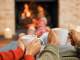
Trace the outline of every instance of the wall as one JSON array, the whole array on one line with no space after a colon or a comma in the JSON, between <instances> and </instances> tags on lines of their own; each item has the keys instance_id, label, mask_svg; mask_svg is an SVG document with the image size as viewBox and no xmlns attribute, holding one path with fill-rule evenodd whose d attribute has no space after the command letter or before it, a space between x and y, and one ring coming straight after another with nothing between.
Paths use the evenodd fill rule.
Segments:
<instances>
[{"instance_id":1,"label":"wall","mask_svg":"<svg viewBox=\"0 0 80 60\"><path fill-rule=\"evenodd\" d=\"M69 24L80 25L80 0L59 0L59 26L62 27L68 27Z\"/></svg>"},{"instance_id":2,"label":"wall","mask_svg":"<svg viewBox=\"0 0 80 60\"><path fill-rule=\"evenodd\" d=\"M5 28L9 27L10 28L11 28L13 35L15 32L15 15L14 10L15 12L14 7L14 1L16 0L0 0L0 33L3 33Z\"/></svg>"}]
</instances>

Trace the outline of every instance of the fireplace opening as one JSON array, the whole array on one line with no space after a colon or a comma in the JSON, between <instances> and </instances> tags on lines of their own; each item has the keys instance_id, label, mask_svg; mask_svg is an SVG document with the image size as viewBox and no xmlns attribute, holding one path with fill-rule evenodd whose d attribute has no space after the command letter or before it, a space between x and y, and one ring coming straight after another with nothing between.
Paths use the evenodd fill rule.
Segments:
<instances>
[{"instance_id":1,"label":"fireplace opening","mask_svg":"<svg viewBox=\"0 0 80 60\"><path fill-rule=\"evenodd\" d=\"M23 9L25 4L28 4L33 11L36 11L37 6L39 6L39 5L43 7L44 8L46 12L46 16L48 21L48 26L52 28L57 27L58 27L58 0L44 1L46 0L42 1L41 0L37 1L33 1L35 2L31 1L33 2L26 0L28 1L24 0L22 1L20 0L16 0L15 3L15 7L16 21L16 30L22 29L22 27L20 21L20 14ZM35 14L36 14L36 13L35 12Z\"/></svg>"}]
</instances>

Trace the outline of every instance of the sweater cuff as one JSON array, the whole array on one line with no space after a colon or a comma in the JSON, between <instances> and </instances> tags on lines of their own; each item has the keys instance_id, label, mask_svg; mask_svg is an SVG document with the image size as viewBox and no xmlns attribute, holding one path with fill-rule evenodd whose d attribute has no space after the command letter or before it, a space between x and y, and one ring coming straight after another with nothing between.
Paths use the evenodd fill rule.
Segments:
<instances>
[{"instance_id":1,"label":"sweater cuff","mask_svg":"<svg viewBox=\"0 0 80 60\"><path fill-rule=\"evenodd\" d=\"M35 58L31 55L25 55L24 58L24 60L35 60Z\"/></svg>"}]
</instances>

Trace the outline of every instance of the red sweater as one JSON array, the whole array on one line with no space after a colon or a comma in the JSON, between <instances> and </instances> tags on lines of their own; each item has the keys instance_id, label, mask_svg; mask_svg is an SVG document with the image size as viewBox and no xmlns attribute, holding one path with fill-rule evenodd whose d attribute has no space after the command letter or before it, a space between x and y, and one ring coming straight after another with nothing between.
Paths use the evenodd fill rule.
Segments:
<instances>
[{"instance_id":1,"label":"red sweater","mask_svg":"<svg viewBox=\"0 0 80 60\"><path fill-rule=\"evenodd\" d=\"M22 57L24 52L23 52L21 48L17 48L17 49L4 52L0 52L0 60L18 60ZM24 60L35 60L33 56L29 55L25 55L27 56L24 56Z\"/></svg>"}]
</instances>

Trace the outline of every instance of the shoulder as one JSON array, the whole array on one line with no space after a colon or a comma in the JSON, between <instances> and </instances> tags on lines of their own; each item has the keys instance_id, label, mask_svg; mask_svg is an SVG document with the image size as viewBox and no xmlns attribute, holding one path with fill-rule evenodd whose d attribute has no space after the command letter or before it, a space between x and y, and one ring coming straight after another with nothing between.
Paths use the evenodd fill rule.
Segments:
<instances>
[{"instance_id":1,"label":"shoulder","mask_svg":"<svg viewBox=\"0 0 80 60\"><path fill-rule=\"evenodd\" d=\"M49 45L48 44L42 52L41 52L40 56L40 60L59 60L59 55L58 48L55 46Z\"/></svg>"}]
</instances>

